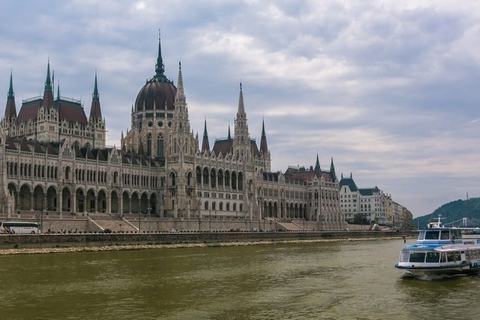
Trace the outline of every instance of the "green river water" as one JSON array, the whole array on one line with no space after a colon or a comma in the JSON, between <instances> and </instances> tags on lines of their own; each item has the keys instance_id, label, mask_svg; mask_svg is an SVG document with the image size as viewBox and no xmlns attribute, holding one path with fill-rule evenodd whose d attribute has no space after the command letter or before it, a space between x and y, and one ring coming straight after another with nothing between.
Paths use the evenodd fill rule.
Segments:
<instances>
[{"instance_id":1,"label":"green river water","mask_svg":"<svg viewBox=\"0 0 480 320\"><path fill-rule=\"evenodd\" d=\"M383 319L480 319L480 306L477 294L480 288L480 276L457 277L441 281L422 281L401 278L402 272L393 267L404 244L402 240L369 241L224 247L188 248L124 251L67 253L0 256L0 319Z\"/></svg>"}]
</instances>

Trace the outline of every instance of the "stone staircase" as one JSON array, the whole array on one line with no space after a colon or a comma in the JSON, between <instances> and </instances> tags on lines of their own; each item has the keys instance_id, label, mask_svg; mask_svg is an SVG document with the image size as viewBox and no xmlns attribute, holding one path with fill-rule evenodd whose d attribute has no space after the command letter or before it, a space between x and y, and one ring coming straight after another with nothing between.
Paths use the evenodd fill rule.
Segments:
<instances>
[{"instance_id":1,"label":"stone staircase","mask_svg":"<svg viewBox=\"0 0 480 320\"><path fill-rule=\"evenodd\" d=\"M92 218L92 221L102 229L102 230L109 229L113 232L136 232L139 230L127 221L125 220L120 220L112 218L106 217L94 217L96 218Z\"/></svg>"},{"instance_id":2,"label":"stone staircase","mask_svg":"<svg viewBox=\"0 0 480 320\"><path fill-rule=\"evenodd\" d=\"M300 231L304 230L303 227L302 227L297 224L292 222L288 222L276 221L278 228L284 229L288 231Z\"/></svg>"}]
</instances>

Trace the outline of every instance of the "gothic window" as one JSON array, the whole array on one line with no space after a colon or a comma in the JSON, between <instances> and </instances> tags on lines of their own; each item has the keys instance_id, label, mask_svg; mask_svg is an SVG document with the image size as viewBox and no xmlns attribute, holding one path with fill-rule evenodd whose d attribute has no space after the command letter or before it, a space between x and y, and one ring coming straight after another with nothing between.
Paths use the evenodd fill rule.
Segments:
<instances>
[{"instance_id":1,"label":"gothic window","mask_svg":"<svg viewBox=\"0 0 480 320\"><path fill-rule=\"evenodd\" d=\"M187 186L191 186L192 173L190 172L188 172L187 175Z\"/></svg>"},{"instance_id":2,"label":"gothic window","mask_svg":"<svg viewBox=\"0 0 480 320\"><path fill-rule=\"evenodd\" d=\"M201 185L202 180L201 180L202 178L201 169L202 168L198 167L196 169L196 181L197 185Z\"/></svg>"},{"instance_id":3,"label":"gothic window","mask_svg":"<svg viewBox=\"0 0 480 320\"><path fill-rule=\"evenodd\" d=\"M151 150L152 152L152 141L151 141L152 139L151 134L148 134L147 139L147 155L151 155L152 154Z\"/></svg>"},{"instance_id":4,"label":"gothic window","mask_svg":"<svg viewBox=\"0 0 480 320\"><path fill-rule=\"evenodd\" d=\"M157 157L163 157L164 155L164 146L163 137L162 135L158 135L157 138Z\"/></svg>"},{"instance_id":5,"label":"gothic window","mask_svg":"<svg viewBox=\"0 0 480 320\"><path fill-rule=\"evenodd\" d=\"M204 168L203 173L203 184L208 186L209 178L209 173L208 168Z\"/></svg>"}]
</instances>

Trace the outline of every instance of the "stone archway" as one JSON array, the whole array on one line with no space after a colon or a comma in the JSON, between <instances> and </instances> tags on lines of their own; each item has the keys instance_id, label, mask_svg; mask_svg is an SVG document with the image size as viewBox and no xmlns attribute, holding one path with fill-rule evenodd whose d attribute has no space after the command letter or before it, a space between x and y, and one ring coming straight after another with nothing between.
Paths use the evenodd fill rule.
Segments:
<instances>
[{"instance_id":1,"label":"stone archway","mask_svg":"<svg viewBox=\"0 0 480 320\"><path fill-rule=\"evenodd\" d=\"M34 188L33 197L33 210L39 211L43 211L46 207L45 206L45 193L42 187L42 186L39 185Z\"/></svg>"},{"instance_id":2,"label":"stone archway","mask_svg":"<svg viewBox=\"0 0 480 320\"><path fill-rule=\"evenodd\" d=\"M71 196L70 189L65 187L62 191L62 206L61 211L67 212L71 212L71 207L72 209L71 202Z\"/></svg>"},{"instance_id":3,"label":"stone archway","mask_svg":"<svg viewBox=\"0 0 480 320\"><path fill-rule=\"evenodd\" d=\"M46 201L47 201L46 206L46 210L49 211L57 211L57 191L54 186L50 186L47 190L47 194Z\"/></svg>"},{"instance_id":4,"label":"stone archway","mask_svg":"<svg viewBox=\"0 0 480 320\"><path fill-rule=\"evenodd\" d=\"M107 209L107 204L106 195L104 190L100 190L98 193L97 200L97 212L106 213Z\"/></svg>"},{"instance_id":5,"label":"stone archway","mask_svg":"<svg viewBox=\"0 0 480 320\"><path fill-rule=\"evenodd\" d=\"M111 194L110 200L111 204L110 209L111 213L119 213L119 200L118 195L116 191L112 191Z\"/></svg>"}]
</instances>

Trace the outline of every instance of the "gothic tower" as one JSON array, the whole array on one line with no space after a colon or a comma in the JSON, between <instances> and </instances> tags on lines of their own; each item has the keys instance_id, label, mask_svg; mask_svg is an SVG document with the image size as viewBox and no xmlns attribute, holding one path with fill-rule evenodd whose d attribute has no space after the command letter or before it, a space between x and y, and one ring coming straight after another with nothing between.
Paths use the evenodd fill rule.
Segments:
<instances>
[{"instance_id":1,"label":"gothic tower","mask_svg":"<svg viewBox=\"0 0 480 320\"><path fill-rule=\"evenodd\" d=\"M243 92L242 88L242 84L240 84L240 89L239 98L238 109L235 121L234 135L233 144L233 157L236 159L243 159L243 161L251 161L251 144L249 134L246 114L244 106Z\"/></svg>"}]
</instances>

